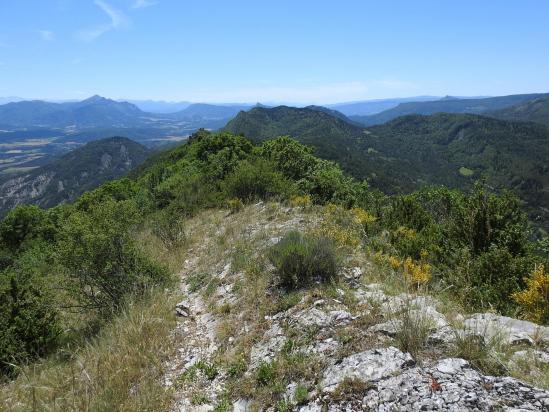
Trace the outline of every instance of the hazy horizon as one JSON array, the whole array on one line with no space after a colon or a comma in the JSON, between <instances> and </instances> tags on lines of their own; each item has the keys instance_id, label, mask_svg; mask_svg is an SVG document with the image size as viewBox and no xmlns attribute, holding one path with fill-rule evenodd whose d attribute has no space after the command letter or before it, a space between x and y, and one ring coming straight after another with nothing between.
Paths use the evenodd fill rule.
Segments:
<instances>
[{"instance_id":1,"label":"hazy horizon","mask_svg":"<svg viewBox=\"0 0 549 412\"><path fill-rule=\"evenodd\" d=\"M173 100L169 100L142 98L133 99L121 97L102 96L96 93L91 95L80 98L51 98L33 97L11 96L0 96L0 102L5 100L14 99L13 101L44 101L56 103L73 102L82 101L95 96L99 96L108 99L117 101L138 102L152 102L172 104L182 103L201 104L224 105L252 105L256 104L273 105L288 105L301 106L319 104L334 106L351 104L365 102L371 102L391 100L402 100L425 99L429 98L436 99L447 97L460 98L488 98L497 96L456 96L444 95L436 96L428 95L406 96L400 96L388 98L368 98L345 101L323 102L325 103L309 102L275 101L243 101L239 102L231 101L192 101L188 99ZM533 92L531 93L546 93L545 92ZM529 93L517 93L520 94L531 94Z\"/></svg>"}]
</instances>

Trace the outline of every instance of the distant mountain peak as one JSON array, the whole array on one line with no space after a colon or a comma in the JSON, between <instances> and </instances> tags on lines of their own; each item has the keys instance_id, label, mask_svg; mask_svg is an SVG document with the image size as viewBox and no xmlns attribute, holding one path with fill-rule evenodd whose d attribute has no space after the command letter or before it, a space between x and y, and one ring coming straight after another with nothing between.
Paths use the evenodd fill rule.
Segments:
<instances>
[{"instance_id":1,"label":"distant mountain peak","mask_svg":"<svg viewBox=\"0 0 549 412\"><path fill-rule=\"evenodd\" d=\"M110 99L108 99L99 95L94 95L82 101L81 103L98 103L110 101Z\"/></svg>"}]
</instances>

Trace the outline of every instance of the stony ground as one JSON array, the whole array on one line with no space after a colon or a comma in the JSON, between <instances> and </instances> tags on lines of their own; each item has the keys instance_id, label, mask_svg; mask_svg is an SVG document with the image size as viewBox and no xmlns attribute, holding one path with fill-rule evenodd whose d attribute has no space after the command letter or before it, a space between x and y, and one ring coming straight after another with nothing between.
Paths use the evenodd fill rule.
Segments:
<instances>
[{"instance_id":1,"label":"stony ground","mask_svg":"<svg viewBox=\"0 0 549 412\"><path fill-rule=\"evenodd\" d=\"M480 410L531 411L549 410L549 391L538 388L548 386L549 350L549 328L492 314L459 314L453 306L432 296L400 290L359 248L349 254L337 285L315 287L286 296L276 288L276 275L264 257L266 249L290 230L312 230L319 222L318 212L260 203L233 214L223 211L212 211L193 220L187 229L190 234L188 253L181 274L181 288L184 298L176 308L179 321L175 334L179 339L178 355L169 363L164 383L175 390L174 411L250 411L254 410L289 411L341 411Z\"/></svg>"}]
</instances>

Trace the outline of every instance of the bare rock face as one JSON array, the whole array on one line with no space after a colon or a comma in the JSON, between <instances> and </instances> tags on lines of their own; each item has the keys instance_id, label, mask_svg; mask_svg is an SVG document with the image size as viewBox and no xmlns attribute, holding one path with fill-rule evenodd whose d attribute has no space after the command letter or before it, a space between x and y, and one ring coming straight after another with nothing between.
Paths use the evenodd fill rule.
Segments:
<instances>
[{"instance_id":1,"label":"bare rock face","mask_svg":"<svg viewBox=\"0 0 549 412\"><path fill-rule=\"evenodd\" d=\"M457 358L446 358L430 367L413 367L413 361L409 355L401 352L394 348L386 348L356 354L329 368L321 384L323 393L333 392L344 378L355 378L370 383L363 392L353 394L353 400L334 400L328 395L321 395L299 409L300 412L369 410L376 411L415 411L426 410L449 411L500 411L541 411L549 409L549 393L535 388L510 377L499 377L485 376L473 369L467 361Z\"/></svg>"},{"instance_id":2,"label":"bare rock face","mask_svg":"<svg viewBox=\"0 0 549 412\"><path fill-rule=\"evenodd\" d=\"M549 327L541 326L528 321L520 320L494 314L490 313L479 313L472 316L465 320L465 329L471 333L477 334L483 336L487 339L501 339L512 345L524 344L531 345L537 341L545 345L549 345Z\"/></svg>"},{"instance_id":3,"label":"bare rock face","mask_svg":"<svg viewBox=\"0 0 549 412\"><path fill-rule=\"evenodd\" d=\"M300 313L296 313L295 317L300 326L305 327L315 326L326 327L333 325L339 325L348 323L352 319L352 315L349 312L341 310L334 310L326 312L316 308L311 308Z\"/></svg>"},{"instance_id":4,"label":"bare rock face","mask_svg":"<svg viewBox=\"0 0 549 412\"><path fill-rule=\"evenodd\" d=\"M504 410L539 411L549 407L549 394L525 384L513 378L484 376L470 367L469 363L462 359L448 358L440 361L432 367L426 369L420 367L404 370L399 374L378 381L376 389L369 390L363 399L363 405L371 410L390 411L431 410Z\"/></svg>"},{"instance_id":5,"label":"bare rock face","mask_svg":"<svg viewBox=\"0 0 549 412\"><path fill-rule=\"evenodd\" d=\"M16 206L24 203L28 201L40 198L47 190L54 177L54 173L46 172L45 173L37 174L31 177L30 175L21 175L7 180L0 185L0 209L8 210Z\"/></svg>"},{"instance_id":6,"label":"bare rock face","mask_svg":"<svg viewBox=\"0 0 549 412\"><path fill-rule=\"evenodd\" d=\"M339 384L347 378L351 378L359 379L363 381L375 381L401 371L407 367L414 364L414 361L410 355L402 352L393 347L370 350L355 354L343 359L341 363L333 365L325 371L322 383L322 390L326 392L331 392L335 390Z\"/></svg>"},{"instance_id":7,"label":"bare rock face","mask_svg":"<svg viewBox=\"0 0 549 412\"><path fill-rule=\"evenodd\" d=\"M272 361L275 356L282 348L287 339L286 338L282 329L278 323L274 323L264 334L263 339L252 347L250 357L250 365L252 369L258 367L261 363Z\"/></svg>"}]
</instances>

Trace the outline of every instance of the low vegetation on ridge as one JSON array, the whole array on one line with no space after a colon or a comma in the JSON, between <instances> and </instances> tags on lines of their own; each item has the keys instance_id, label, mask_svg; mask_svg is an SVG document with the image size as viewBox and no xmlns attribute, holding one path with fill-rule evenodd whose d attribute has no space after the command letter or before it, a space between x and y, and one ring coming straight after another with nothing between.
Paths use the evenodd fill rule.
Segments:
<instances>
[{"instance_id":1,"label":"low vegetation on ridge","mask_svg":"<svg viewBox=\"0 0 549 412\"><path fill-rule=\"evenodd\" d=\"M531 240L529 223L518 199L509 192L494 195L480 182L467 192L441 187L429 187L409 194L389 196L345 174L337 164L315 157L311 149L286 136L255 144L240 135L199 131L187 143L149 160L132 177L111 182L81 196L75 203L44 210L31 206L16 207L0 224L0 331L0 369L5 379L22 380L37 359L54 359L61 369L84 362L89 353L85 343L113 339L112 328L129 307L172 285L174 270L165 259L167 253L174 255L186 242L185 223L203 210L231 207L233 214L249 203L265 200L293 203L296 207L319 207L323 217L312 233L288 235L270 251L270 258L281 278L281 294L291 299L292 292L321 280L329 285L338 271L340 254L359 247L380 265L400 273L410 289L428 288L449 293L455 301L474 310L490 310L542 321L547 320L547 277L542 267L548 267L547 239ZM112 398L108 407L122 410L149 409L151 393L159 391L151 382L160 373L145 366L154 348L165 354L159 342L153 338L137 357L132 387L118 386L121 395ZM277 366L296 361L305 375L305 364L289 348L279 364L264 365L256 383L261 386L286 373ZM108 385L96 385L93 393L96 400L109 395ZM43 397L62 397L64 389L57 387ZM136 333L126 336L128 348L140 339ZM9 384L0 391L0 400L10 398ZM145 369L151 379L143 383L138 376ZM206 277L196 280L197 288L206 285ZM128 401L127 389L138 395ZM151 329L143 323L136 330ZM161 317L166 316L163 308L157 308ZM114 372L103 379L116 379ZM88 379L102 380L92 373Z\"/></svg>"}]
</instances>

